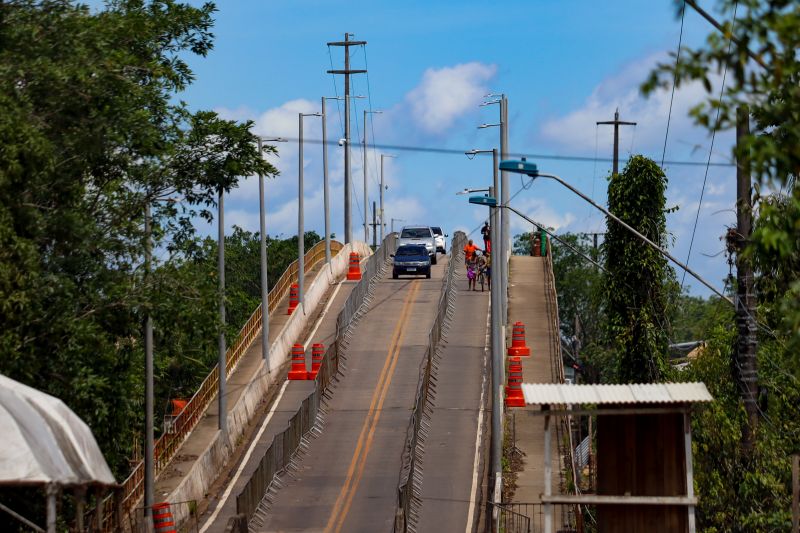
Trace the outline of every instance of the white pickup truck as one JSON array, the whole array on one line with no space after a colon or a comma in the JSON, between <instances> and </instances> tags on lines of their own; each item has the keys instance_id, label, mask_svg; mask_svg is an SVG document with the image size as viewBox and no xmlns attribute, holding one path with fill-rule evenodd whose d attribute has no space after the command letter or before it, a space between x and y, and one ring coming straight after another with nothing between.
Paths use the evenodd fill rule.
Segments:
<instances>
[{"instance_id":1,"label":"white pickup truck","mask_svg":"<svg viewBox=\"0 0 800 533\"><path fill-rule=\"evenodd\" d=\"M437 264L437 248L433 231L430 226L406 226L402 228L399 239L397 244L398 248L404 245L412 244L425 246L431 258L431 262L433 265Z\"/></svg>"}]
</instances>

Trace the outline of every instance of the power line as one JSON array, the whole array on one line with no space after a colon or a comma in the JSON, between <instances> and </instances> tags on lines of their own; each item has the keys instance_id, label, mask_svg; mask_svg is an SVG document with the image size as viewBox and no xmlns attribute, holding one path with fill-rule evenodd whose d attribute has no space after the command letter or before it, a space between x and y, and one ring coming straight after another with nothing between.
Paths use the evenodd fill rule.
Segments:
<instances>
[{"instance_id":1,"label":"power line","mask_svg":"<svg viewBox=\"0 0 800 533\"><path fill-rule=\"evenodd\" d=\"M684 0L681 12L681 21L678 45L676 55L676 59L674 73L675 73L673 81L666 129L661 161L661 166L663 169L671 120L671 116L678 75L678 70L682 40L682 36L684 27L684 22L686 10L686 5Z\"/></svg>"},{"instance_id":2,"label":"power line","mask_svg":"<svg viewBox=\"0 0 800 533\"><path fill-rule=\"evenodd\" d=\"M336 102L339 120L341 135L344 136L344 124L343 126L341 107L339 103L338 86L337 88L336 77L334 74L330 74L333 80L334 89L336 98ZM331 45L328 45L328 51L329 59L331 70L334 70L332 59L331 49Z\"/></svg>"},{"instance_id":3,"label":"power line","mask_svg":"<svg viewBox=\"0 0 800 533\"><path fill-rule=\"evenodd\" d=\"M464 156L466 149L461 148L430 147L390 144L373 144L374 148L399 151L425 153L434 153ZM613 158L597 158L585 156L578 156L551 154L519 153L509 153L508 158L522 158L563 161L592 163L596 161L609 163L613 163ZM664 161L664 165L678 166L735 168L735 163L683 161L674 160ZM321 139L304 139L304 143L317 144L323 144ZM298 138L284 137L288 142L297 142ZM335 141L327 141L328 145L333 145ZM476 154L481 157L486 154ZM625 163L627 159L619 161Z\"/></svg>"},{"instance_id":4,"label":"power line","mask_svg":"<svg viewBox=\"0 0 800 533\"><path fill-rule=\"evenodd\" d=\"M691 255L701 208L708 177L710 160L712 156L715 139L715 135L719 124L720 113L722 107L721 103L723 98L728 66L726 61L723 73L719 97L719 103L712 133L706 168L695 219L689 249L687 255L686 263L688 266ZM738 0L737 0L734 7L733 18L731 24L731 36L735 24L738 5ZM681 291L685 282L686 272L684 269L681 284ZM729 39L727 53L729 56L733 40Z\"/></svg>"}]
</instances>

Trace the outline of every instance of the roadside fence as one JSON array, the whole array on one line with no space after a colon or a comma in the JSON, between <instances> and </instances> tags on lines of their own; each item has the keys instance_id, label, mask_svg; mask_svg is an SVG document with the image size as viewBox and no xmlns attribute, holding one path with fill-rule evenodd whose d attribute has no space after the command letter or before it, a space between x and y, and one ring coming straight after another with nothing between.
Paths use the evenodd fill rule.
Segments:
<instances>
[{"instance_id":1,"label":"roadside fence","mask_svg":"<svg viewBox=\"0 0 800 533\"><path fill-rule=\"evenodd\" d=\"M394 522L394 532L399 533L414 529L419 517L420 492L422 477L421 467L423 450L422 442L427 436L432 414L432 398L439 351L439 345L443 338L443 331L448 328L453 315L455 294L453 290L456 265L463 260L463 247L466 241L466 234L459 231L454 233L451 243L451 251L447 271L443 280L436 317L429 333L427 348L420 367L418 385L413 410L410 418L404 447L397 495L398 499Z\"/></svg>"},{"instance_id":2,"label":"roadside fence","mask_svg":"<svg viewBox=\"0 0 800 533\"><path fill-rule=\"evenodd\" d=\"M156 478L174 457L185 440L204 415L208 407L216 396L219 377L219 368L216 364L182 411L171 420L169 431L165 431L154 443L154 471ZM144 464L141 460L134 467L130 475L123 481L120 493L101 500L104 530L114 529L114 522L120 522L118 517L131 513L134 505L140 501L144 494ZM260 304L242 328L226 352L226 376L230 375L253 342L261 333L262 309ZM268 313L274 313L279 303L288 292L292 283L296 282L298 275L298 260L290 264L271 289L268 295ZM304 256L304 270L306 274L325 260L325 240L311 247ZM331 240L331 253L334 257L343 247L342 243ZM93 513L98 513L96 507Z\"/></svg>"},{"instance_id":3,"label":"roadside fence","mask_svg":"<svg viewBox=\"0 0 800 533\"><path fill-rule=\"evenodd\" d=\"M325 399L329 398L335 377L341 370L341 363L345 357L349 333L369 304L372 284L383 272L390 257L396 250L396 233L390 233L383 241L378 249L363 263L362 278L353 289L337 317L335 341L329 345L324 355L316 378L314 391L306 398L283 432L275 436L272 443L265 453L255 471L236 499L237 515L244 516L251 530L263 525L274 497L282 485L280 478L283 473L294 475L298 468L298 462L306 452L311 437L319 435L322 429Z\"/></svg>"}]
</instances>

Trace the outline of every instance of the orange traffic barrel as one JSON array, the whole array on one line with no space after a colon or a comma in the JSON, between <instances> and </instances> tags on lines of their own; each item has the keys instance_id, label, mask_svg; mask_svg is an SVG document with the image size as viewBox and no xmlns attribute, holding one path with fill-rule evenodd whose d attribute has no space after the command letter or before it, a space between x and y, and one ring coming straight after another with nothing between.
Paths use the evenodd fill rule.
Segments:
<instances>
[{"instance_id":1,"label":"orange traffic barrel","mask_svg":"<svg viewBox=\"0 0 800 533\"><path fill-rule=\"evenodd\" d=\"M320 343L316 343L312 345L312 365L311 370L308 374L308 380L314 380L317 375L323 359L325 349L324 344Z\"/></svg>"},{"instance_id":2,"label":"orange traffic barrel","mask_svg":"<svg viewBox=\"0 0 800 533\"><path fill-rule=\"evenodd\" d=\"M157 533L176 533L176 527L171 513L170 504L165 502L163 503L158 503L153 505L152 510L152 514L154 530Z\"/></svg>"},{"instance_id":3,"label":"orange traffic barrel","mask_svg":"<svg viewBox=\"0 0 800 533\"><path fill-rule=\"evenodd\" d=\"M287 315L291 315L297 307L299 303L299 285L295 283L290 286L289 300L289 304L288 308Z\"/></svg>"},{"instance_id":4,"label":"orange traffic barrel","mask_svg":"<svg viewBox=\"0 0 800 533\"><path fill-rule=\"evenodd\" d=\"M508 384L506 388L506 394L505 403L506 407L525 407L525 402L522 390L522 363L520 357L511 357L509 365L508 380Z\"/></svg>"},{"instance_id":5,"label":"orange traffic barrel","mask_svg":"<svg viewBox=\"0 0 800 533\"><path fill-rule=\"evenodd\" d=\"M530 356L530 348L526 345L525 332L525 327L523 323L518 321L513 325L512 334L512 345L509 347L507 352L509 356Z\"/></svg>"},{"instance_id":6,"label":"orange traffic barrel","mask_svg":"<svg viewBox=\"0 0 800 533\"><path fill-rule=\"evenodd\" d=\"M359 254L355 252L351 252L349 256L349 269L347 275L347 280L361 280L360 259Z\"/></svg>"},{"instance_id":7,"label":"orange traffic barrel","mask_svg":"<svg viewBox=\"0 0 800 533\"><path fill-rule=\"evenodd\" d=\"M291 357L292 360L291 369L288 374L288 380L307 380L307 374L305 362L305 350L302 344L294 344L292 348Z\"/></svg>"},{"instance_id":8,"label":"orange traffic barrel","mask_svg":"<svg viewBox=\"0 0 800 533\"><path fill-rule=\"evenodd\" d=\"M188 400L184 399L170 399L171 409L171 415L176 416L180 414L186 406L188 404Z\"/></svg>"}]
</instances>

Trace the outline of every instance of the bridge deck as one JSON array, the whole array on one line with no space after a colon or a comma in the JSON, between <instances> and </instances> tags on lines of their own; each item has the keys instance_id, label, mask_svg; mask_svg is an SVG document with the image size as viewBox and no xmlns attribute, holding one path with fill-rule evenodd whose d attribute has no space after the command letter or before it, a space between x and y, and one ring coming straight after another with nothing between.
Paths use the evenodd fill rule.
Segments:
<instances>
[{"instance_id":1,"label":"bridge deck","mask_svg":"<svg viewBox=\"0 0 800 533\"><path fill-rule=\"evenodd\" d=\"M491 413L481 413L482 389L484 385L488 388L491 377L487 365L489 292L468 292L464 265L459 265L455 270L456 288L455 312L440 359L431 425L425 444L422 490L422 505L418 532L452 531L470 531L482 510L486 494L482 489L483 453L487 449L489 434L482 431L489 422ZM481 441L476 444L479 428ZM483 401L488 402L488 391Z\"/></svg>"},{"instance_id":2,"label":"bridge deck","mask_svg":"<svg viewBox=\"0 0 800 533\"><path fill-rule=\"evenodd\" d=\"M278 492L261 531L388 531L392 527L403 444L417 385L419 366L427 344L428 333L435 316L446 260L442 258L440 264L433 268L433 279L379 279L369 310L352 332L343 376L337 385L329 405L322 434L311 442L307 454L300 462L297 478Z\"/></svg>"}]
</instances>

